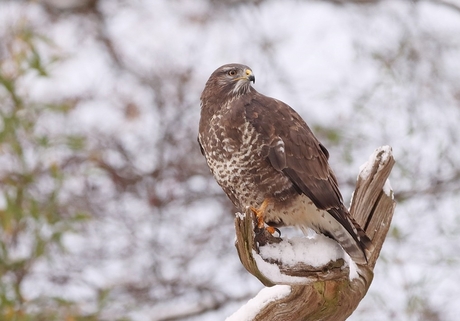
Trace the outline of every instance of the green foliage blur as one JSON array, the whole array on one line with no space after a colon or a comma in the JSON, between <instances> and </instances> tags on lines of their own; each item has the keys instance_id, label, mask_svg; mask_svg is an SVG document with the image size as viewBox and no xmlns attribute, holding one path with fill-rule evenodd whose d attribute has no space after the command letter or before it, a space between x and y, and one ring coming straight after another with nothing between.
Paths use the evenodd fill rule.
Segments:
<instances>
[{"instance_id":1,"label":"green foliage blur","mask_svg":"<svg viewBox=\"0 0 460 321\"><path fill-rule=\"evenodd\" d=\"M53 137L40 127L41 116L49 113L62 114L68 113L72 108L72 102L35 103L20 88L21 82L30 77L47 77L49 68L58 57L44 63L40 53L39 46L53 46L48 40L29 29L22 27L14 31L3 45L3 53L0 57L0 224L0 319L5 321L98 320L98 313L84 314L76 304L61 297L40 297L30 301L23 285L29 278L33 278L34 271L38 265L46 263L52 251L66 251L62 241L63 236L90 217L80 206L67 200L63 186L67 178L75 168L69 166L69 160L79 152L83 157L78 166L85 161L85 141L83 137L70 135L58 137ZM101 291L99 300L101 306L108 292ZM70 156L66 157L52 157L55 152Z\"/></svg>"}]
</instances>

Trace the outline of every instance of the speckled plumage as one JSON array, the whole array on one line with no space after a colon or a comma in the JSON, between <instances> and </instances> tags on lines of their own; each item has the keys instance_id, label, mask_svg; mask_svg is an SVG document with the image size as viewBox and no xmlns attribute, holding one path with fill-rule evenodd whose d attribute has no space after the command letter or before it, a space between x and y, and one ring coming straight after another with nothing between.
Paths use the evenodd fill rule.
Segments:
<instances>
[{"instance_id":1,"label":"speckled plumage","mask_svg":"<svg viewBox=\"0 0 460 321\"><path fill-rule=\"evenodd\" d=\"M217 69L210 77L201 96L201 115L198 138L203 154L214 177L238 209L243 210L248 206L258 208L264 200L269 199L270 203L264 214L264 219L267 224L274 226L297 226L304 230L309 227L336 240L357 263L366 263L365 253L372 245L363 231L352 219L343 204L336 178L328 163L328 152L320 143L300 116L285 103L258 93L250 84L255 79L250 68L239 64L228 64Z\"/></svg>"}]
</instances>

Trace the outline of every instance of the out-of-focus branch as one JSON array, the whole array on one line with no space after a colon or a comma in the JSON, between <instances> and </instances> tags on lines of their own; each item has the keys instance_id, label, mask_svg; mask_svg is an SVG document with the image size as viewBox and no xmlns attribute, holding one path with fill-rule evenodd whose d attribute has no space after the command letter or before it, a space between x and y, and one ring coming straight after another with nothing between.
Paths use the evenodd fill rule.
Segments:
<instances>
[{"instance_id":1,"label":"out-of-focus branch","mask_svg":"<svg viewBox=\"0 0 460 321\"><path fill-rule=\"evenodd\" d=\"M457 12L458 13L460 13L460 6L457 4L451 1L441 0L426 0L428 1L437 4L445 6Z\"/></svg>"},{"instance_id":2,"label":"out-of-focus branch","mask_svg":"<svg viewBox=\"0 0 460 321\"><path fill-rule=\"evenodd\" d=\"M375 4L381 1L382 0L319 0L322 2L330 2L334 4L341 5L350 3L357 4Z\"/></svg>"}]
</instances>

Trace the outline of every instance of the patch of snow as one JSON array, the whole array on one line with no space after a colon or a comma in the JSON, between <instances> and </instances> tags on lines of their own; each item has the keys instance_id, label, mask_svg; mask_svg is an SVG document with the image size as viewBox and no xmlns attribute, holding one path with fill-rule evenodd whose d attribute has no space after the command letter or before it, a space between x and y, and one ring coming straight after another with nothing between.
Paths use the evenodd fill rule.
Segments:
<instances>
[{"instance_id":1,"label":"patch of snow","mask_svg":"<svg viewBox=\"0 0 460 321\"><path fill-rule=\"evenodd\" d=\"M256 262L258 268L260 272L274 283L291 284L306 284L312 282L308 278L300 277L296 277L283 274L275 263L270 263L264 260L260 255L253 251L253 256Z\"/></svg>"},{"instance_id":2,"label":"patch of snow","mask_svg":"<svg viewBox=\"0 0 460 321\"><path fill-rule=\"evenodd\" d=\"M391 180L387 179L383 187L383 192L388 196L392 198L390 199L394 199L394 195L393 190L391 186L390 181Z\"/></svg>"},{"instance_id":3,"label":"patch of snow","mask_svg":"<svg viewBox=\"0 0 460 321\"><path fill-rule=\"evenodd\" d=\"M372 160L373 160L375 156L375 152L369 157L369 161L368 161L360 166L359 168L359 172L358 179L361 178L362 180L366 180L369 176L371 174L372 168Z\"/></svg>"},{"instance_id":4,"label":"patch of snow","mask_svg":"<svg viewBox=\"0 0 460 321\"><path fill-rule=\"evenodd\" d=\"M226 321L251 321L257 314L260 311L268 304L273 301L281 299L287 296L291 293L291 287L288 285L276 285L272 287L263 288L257 295L257 296L250 300L236 312L226 319Z\"/></svg>"},{"instance_id":5,"label":"patch of snow","mask_svg":"<svg viewBox=\"0 0 460 321\"><path fill-rule=\"evenodd\" d=\"M380 162L379 167L380 169L381 164L385 164L388 160L389 158L392 154L392 149L390 146L386 145L384 146L378 147L371 155L366 163L362 164L359 168L360 173L358 177L364 180L368 178L372 171L372 168L374 161L379 153L383 152L380 157Z\"/></svg>"},{"instance_id":6,"label":"patch of snow","mask_svg":"<svg viewBox=\"0 0 460 321\"><path fill-rule=\"evenodd\" d=\"M385 145L375 149L379 152L383 151L382 155L381 156L381 163L386 163L388 160L391 155L392 157L392 150L391 146Z\"/></svg>"},{"instance_id":7,"label":"patch of snow","mask_svg":"<svg viewBox=\"0 0 460 321\"><path fill-rule=\"evenodd\" d=\"M349 279L352 280L359 277L359 269L357 265L356 264L346 252L344 252L345 256L344 257L346 264L349 268Z\"/></svg>"},{"instance_id":8,"label":"patch of snow","mask_svg":"<svg viewBox=\"0 0 460 321\"><path fill-rule=\"evenodd\" d=\"M344 251L334 240L322 235L315 235L315 238L297 237L290 239L285 239L281 242L277 244L269 244L260 247L260 254L263 259L268 260L273 260L281 262L287 266L294 266L299 263L303 263L315 267L320 267L330 262L344 257Z\"/></svg>"},{"instance_id":9,"label":"patch of snow","mask_svg":"<svg viewBox=\"0 0 460 321\"><path fill-rule=\"evenodd\" d=\"M268 278L276 283L286 283L290 284L305 283L309 283L308 279L296 277L287 276L281 273L277 265L267 262L274 261L279 262L288 267L293 267L300 263L316 267L320 267L325 265L331 261L334 261L343 258L351 270L349 276L350 280L358 277L357 266L339 245L337 242L323 235L315 235L315 237L295 237L291 239L285 239L281 242L277 244L268 244L260 247L260 256L255 253L253 253L260 271Z\"/></svg>"},{"instance_id":10,"label":"patch of snow","mask_svg":"<svg viewBox=\"0 0 460 321\"><path fill-rule=\"evenodd\" d=\"M238 219L243 220L246 216L246 214L244 213L239 212L235 213L235 215Z\"/></svg>"}]
</instances>

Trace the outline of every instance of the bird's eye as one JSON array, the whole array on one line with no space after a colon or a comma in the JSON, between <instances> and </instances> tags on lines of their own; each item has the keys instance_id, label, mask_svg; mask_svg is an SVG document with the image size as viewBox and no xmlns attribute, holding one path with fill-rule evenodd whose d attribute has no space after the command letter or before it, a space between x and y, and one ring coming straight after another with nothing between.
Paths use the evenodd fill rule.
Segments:
<instances>
[{"instance_id":1,"label":"bird's eye","mask_svg":"<svg viewBox=\"0 0 460 321\"><path fill-rule=\"evenodd\" d=\"M235 76L237 74L236 70L230 70L229 72L228 70L228 75L231 76Z\"/></svg>"}]
</instances>

